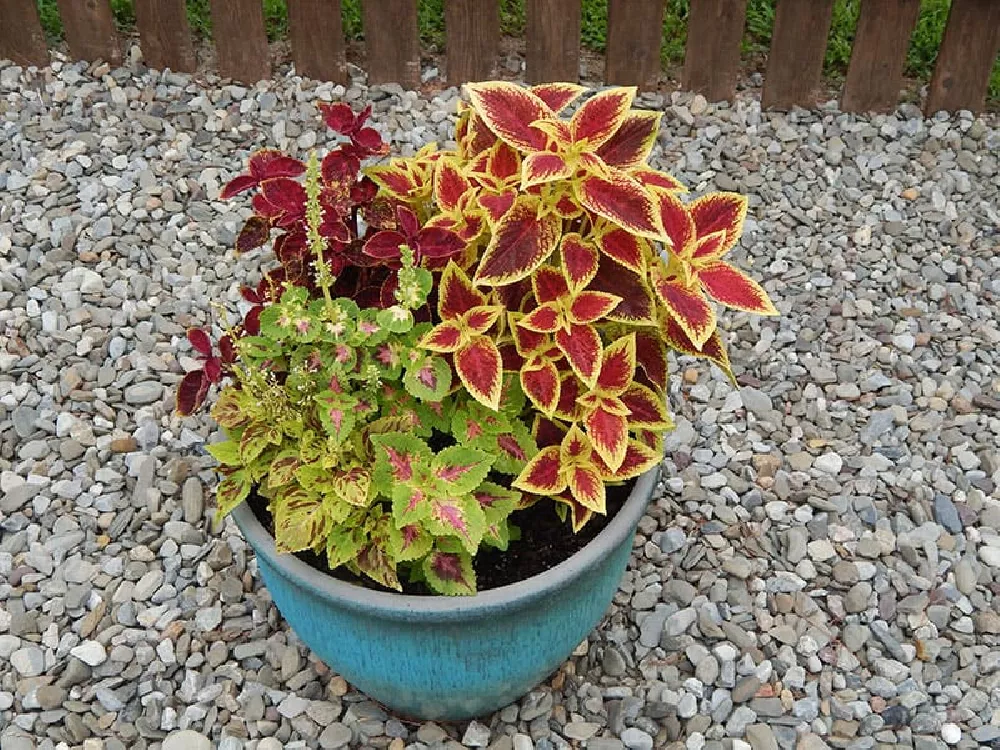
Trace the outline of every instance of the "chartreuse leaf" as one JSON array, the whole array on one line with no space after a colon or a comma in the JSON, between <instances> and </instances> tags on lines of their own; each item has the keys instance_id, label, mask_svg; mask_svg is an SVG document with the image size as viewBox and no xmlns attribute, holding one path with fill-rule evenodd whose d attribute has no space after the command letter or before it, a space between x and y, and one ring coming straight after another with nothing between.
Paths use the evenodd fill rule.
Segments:
<instances>
[{"instance_id":1,"label":"chartreuse leaf","mask_svg":"<svg viewBox=\"0 0 1000 750\"><path fill-rule=\"evenodd\" d=\"M228 440L210 444L205 448L218 462L224 466L238 466L242 465L240 458L240 442L233 440Z\"/></svg>"},{"instance_id":2,"label":"chartreuse leaf","mask_svg":"<svg viewBox=\"0 0 1000 750\"><path fill-rule=\"evenodd\" d=\"M407 366L403 381L404 386L409 394L422 401L436 402L441 401L450 389L452 381L451 369L445 359L439 356L429 355Z\"/></svg>"},{"instance_id":3,"label":"chartreuse leaf","mask_svg":"<svg viewBox=\"0 0 1000 750\"><path fill-rule=\"evenodd\" d=\"M273 358L281 355L282 351L281 344L262 336L246 336L238 340L236 344L239 351L241 360L256 360Z\"/></svg>"},{"instance_id":4,"label":"chartreuse leaf","mask_svg":"<svg viewBox=\"0 0 1000 750\"><path fill-rule=\"evenodd\" d=\"M268 487L273 489L290 484L294 480L296 471L301 465L298 450L285 450L280 453L271 461L267 475Z\"/></svg>"},{"instance_id":5,"label":"chartreuse leaf","mask_svg":"<svg viewBox=\"0 0 1000 750\"><path fill-rule=\"evenodd\" d=\"M536 443L527 426L519 421L513 421L510 430L506 433L490 437L490 446L474 445L489 451L494 456L493 469L502 473L516 476L522 471L528 460L539 452Z\"/></svg>"},{"instance_id":6,"label":"chartreuse leaf","mask_svg":"<svg viewBox=\"0 0 1000 750\"><path fill-rule=\"evenodd\" d=\"M475 554L485 531L485 513L472 495L447 496L430 497L429 502L429 513L423 525L436 536L452 536L458 539L470 554Z\"/></svg>"},{"instance_id":7,"label":"chartreuse leaf","mask_svg":"<svg viewBox=\"0 0 1000 750\"><path fill-rule=\"evenodd\" d=\"M481 451L457 445L446 448L438 453L431 465L432 476L447 493L467 493L479 485L485 478L491 467L492 461L489 455Z\"/></svg>"},{"instance_id":8,"label":"chartreuse leaf","mask_svg":"<svg viewBox=\"0 0 1000 750\"><path fill-rule=\"evenodd\" d=\"M251 482L246 470L238 470L222 478L216 489L217 517L222 519L247 498L251 489Z\"/></svg>"},{"instance_id":9,"label":"chartreuse leaf","mask_svg":"<svg viewBox=\"0 0 1000 750\"><path fill-rule=\"evenodd\" d=\"M346 471L335 474L331 479L331 485L334 495L353 506L362 508L368 506L371 498L371 472L360 467L353 467Z\"/></svg>"},{"instance_id":10,"label":"chartreuse leaf","mask_svg":"<svg viewBox=\"0 0 1000 750\"><path fill-rule=\"evenodd\" d=\"M329 529L329 521L321 496L301 488L296 488L275 497L271 505L275 531L275 547L278 552L296 552L313 548L324 539Z\"/></svg>"},{"instance_id":11,"label":"chartreuse leaf","mask_svg":"<svg viewBox=\"0 0 1000 750\"><path fill-rule=\"evenodd\" d=\"M401 590L396 570L396 561L392 555L389 547L392 523L390 516L384 515L377 518L372 524L369 540L358 552L356 562L358 569L363 573L379 583L391 589Z\"/></svg>"},{"instance_id":12,"label":"chartreuse leaf","mask_svg":"<svg viewBox=\"0 0 1000 750\"><path fill-rule=\"evenodd\" d=\"M256 421L245 428L241 436L239 452L241 462L245 465L255 461L269 446L281 444L281 432L276 426Z\"/></svg>"},{"instance_id":13,"label":"chartreuse leaf","mask_svg":"<svg viewBox=\"0 0 1000 750\"><path fill-rule=\"evenodd\" d=\"M452 596L474 594L476 589L476 579L472 564L472 556L459 544L447 539L438 539L434 548L423 560L422 569L425 580L431 589L440 594Z\"/></svg>"},{"instance_id":14,"label":"chartreuse leaf","mask_svg":"<svg viewBox=\"0 0 1000 750\"><path fill-rule=\"evenodd\" d=\"M368 538L363 527L364 511L356 511L352 514L347 516L342 523L334 525L327 534L326 541L326 551L328 565L332 570L355 559Z\"/></svg>"},{"instance_id":15,"label":"chartreuse leaf","mask_svg":"<svg viewBox=\"0 0 1000 750\"><path fill-rule=\"evenodd\" d=\"M211 411L212 416L218 424L227 429L234 429L246 423L248 409L243 397L241 397L242 392L234 389L226 389L219 396Z\"/></svg>"},{"instance_id":16,"label":"chartreuse leaf","mask_svg":"<svg viewBox=\"0 0 1000 750\"><path fill-rule=\"evenodd\" d=\"M392 307L379 311L376 318L376 322L392 333L404 333L410 330L413 326L414 321L412 313L408 310L400 305L394 305Z\"/></svg>"}]
</instances>

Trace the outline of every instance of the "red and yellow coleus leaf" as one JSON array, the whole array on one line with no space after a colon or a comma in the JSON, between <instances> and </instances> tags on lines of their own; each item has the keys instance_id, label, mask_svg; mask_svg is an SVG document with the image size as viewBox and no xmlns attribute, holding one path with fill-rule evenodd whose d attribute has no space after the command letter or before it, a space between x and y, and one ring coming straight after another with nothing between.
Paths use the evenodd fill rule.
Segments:
<instances>
[{"instance_id":1,"label":"red and yellow coleus leaf","mask_svg":"<svg viewBox=\"0 0 1000 750\"><path fill-rule=\"evenodd\" d=\"M532 86L530 90L551 108L554 113L558 113L578 98L587 89L577 84L563 82L553 82Z\"/></svg>"},{"instance_id":2,"label":"red and yellow coleus leaf","mask_svg":"<svg viewBox=\"0 0 1000 750\"><path fill-rule=\"evenodd\" d=\"M525 363L520 369L519 376L522 389L535 406L543 413L549 415L553 414L559 402L560 396L560 374L555 364L551 359L541 356L535 356Z\"/></svg>"},{"instance_id":3,"label":"red and yellow coleus leaf","mask_svg":"<svg viewBox=\"0 0 1000 750\"><path fill-rule=\"evenodd\" d=\"M670 315L664 315L660 326L661 344L682 354L707 359L717 365L730 380L735 384L735 378L732 372L729 359L718 327L699 350L676 321ZM651 358L648 364L643 362L644 369L649 373L660 370ZM665 353L663 357L662 380L664 384L661 388L665 389L666 375Z\"/></svg>"},{"instance_id":4,"label":"red and yellow coleus leaf","mask_svg":"<svg viewBox=\"0 0 1000 750\"><path fill-rule=\"evenodd\" d=\"M438 315L443 320L453 320L460 317L475 307L487 305L487 297L483 292L475 288L468 276L456 263L450 261L443 272L438 285Z\"/></svg>"},{"instance_id":5,"label":"red and yellow coleus leaf","mask_svg":"<svg viewBox=\"0 0 1000 750\"><path fill-rule=\"evenodd\" d=\"M466 389L476 400L495 411L499 409L502 387L503 365L502 358L495 342L489 336L479 335L472 339L455 352L454 357L455 368Z\"/></svg>"},{"instance_id":6,"label":"red and yellow coleus leaf","mask_svg":"<svg viewBox=\"0 0 1000 750\"><path fill-rule=\"evenodd\" d=\"M619 130L626 121L636 93L636 87L616 87L599 92L582 104L571 118L569 125L572 141L577 148L590 150L599 148L609 141Z\"/></svg>"},{"instance_id":7,"label":"red and yellow coleus leaf","mask_svg":"<svg viewBox=\"0 0 1000 750\"><path fill-rule=\"evenodd\" d=\"M557 216L550 214L539 217L539 200L532 196L521 196L503 216L494 228L491 240L481 259L475 275L475 284L482 286L501 286L513 283L530 275L549 257L559 244L562 228L562 220Z\"/></svg>"},{"instance_id":8,"label":"red and yellow coleus leaf","mask_svg":"<svg viewBox=\"0 0 1000 750\"><path fill-rule=\"evenodd\" d=\"M615 133L596 150L597 155L608 165L626 170L638 169L644 166L655 144L663 112L634 110L629 112Z\"/></svg>"},{"instance_id":9,"label":"red and yellow coleus leaf","mask_svg":"<svg viewBox=\"0 0 1000 750\"><path fill-rule=\"evenodd\" d=\"M663 458L662 450L646 444L638 440L629 440L627 446L624 458L619 467L613 470L605 464L599 455L594 457L594 462L601 477L607 481L622 481L636 477L655 467Z\"/></svg>"},{"instance_id":10,"label":"red and yellow coleus leaf","mask_svg":"<svg viewBox=\"0 0 1000 750\"><path fill-rule=\"evenodd\" d=\"M574 424L564 436L560 445L545 447L528 463L513 483L514 487L531 493L552 496L567 490L577 502L598 513L605 513L605 487L598 464L594 460L594 452L588 437Z\"/></svg>"},{"instance_id":11,"label":"red and yellow coleus leaf","mask_svg":"<svg viewBox=\"0 0 1000 750\"><path fill-rule=\"evenodd\" d=\"M554 112L537 94L514 83L494 81L483 83L469 83L466 87L476 113L496 136L509 145L523 152L543 151L546 145L546 135L532 125L535 121L555 117Z\"/></svg>"},{"instance_id":12,"label":"red and yellow coleus leaf","mask_svg":"<svg viewBox=\"0 0 1000 750\"><path fill-rule=\"evenodd\" d=\"M663 230L655 202L645 187L635 179L621 171L615 171L602 176L590 174L575 182L576 196L582 206L590 211L639 236L653 238L662 237Z\"/></svg>"},{"instance_id":13,"label":"red and yellow coleus leaf","mask_svg":"<svg viewBox=\"0 0 1000 750\"><path fill-rule=\"evenodd\" d=\"M564 235L560 244L560 259L563 275L568 283L570 291L575 293L585 288L597 274L599 262L599 258L596 248L576 233L569 233Z\"/></svg>"},{"instance_id":14,"label":"red and yellow coleus leaf","mask_svg":"<svg viewBox=\"0 0 1000 750\"><path fill-rule=\"evenodd\" d=\"M638 167L640 168L630 170L630 175L646 187L654 191L681 192L687 192L687 188L679 180L668 174L660 171L645 167Z\"/></svg>"}]
</instances>

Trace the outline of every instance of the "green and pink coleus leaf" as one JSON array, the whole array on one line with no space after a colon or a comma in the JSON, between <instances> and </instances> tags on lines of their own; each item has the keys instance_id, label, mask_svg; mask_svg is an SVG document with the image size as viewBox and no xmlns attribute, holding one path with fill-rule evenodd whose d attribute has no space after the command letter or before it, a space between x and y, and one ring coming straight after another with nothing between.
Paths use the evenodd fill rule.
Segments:
<instances>
[{"instance_id":1,"label":"green and pink coleus leaf","mask_svg":"<svg viewBox=\"0 0 1000 750\"><path fill-rule=\"evenodd\" d=\"M478 501L471 494L431 496L427 498L428 512L423 524L435 537L452 536L459 540L469 554L475 554L486 530L485 515Z\"/></svg>"},{"instance_id":2,"label":"green and pink coleus leaf","mask_svg":"<svg viewBox=\"0 0 1000 750\"><path fill-rule=\"evenodd\" d=\"M443 357L432 355L426 355L409 364L403 377L403 384L409 394L420 401L431 402L437 402L442 400L452 387L452 373L451 368Z\"/></svg>"},{"instance_id":3,"label":"green and pink coleus leaf","mask_svg":"<svg viewBox=\"0 0 1000 750\"><path fill-rule=\"evenodd\" d=\"M390 528L390 549L393 556L398 562L408 562L420 560L426 556L432 548L434 543L434 537L418 523L411 523L398 528L394 524Z\"/></svg>"},{"instance_id":4,"label":"green and pink coleus leaf","mask_svg":"<svg viewBox=\"0 0 1000 750\"><path fill-rule=\"evenodd\" d=\"M421 480L421 471L425 474L432 461L432 452L425 442L414 435L400 432L388 432L371 436L375 460L374 479L374 488L383 494L390 495L394 486L398 484L418 484Z\"/></svg>"},{"instance_id":5,"label":"green and pink coleus leaf","mask_svg":"<svg viewBox=\"0 0 1000 750\"><path fill-rule=\"evenodd\" d=\"M491 458L486 452L459 445L454 445L444 449L435 456L430 466L430 475L435 483L435 492L456 493L468 493L482 482L490 471L492 464Z\"/></svg>"},{"instance_id":6,"label":"green and pink coleus leaf","mask_svg":"<svg viewBox=\"0 0 1000 750\"><path fill-rule=\"evenodd\" d=\"M421 569L425 579L430 588L437 593L449 596L474 594L476 590L476 578L472 563L472 555L460 545L445 539L441 539L436 542L435 549L423 558Z\"/></svg>"},{"instance_id":7,"label":"green and pink coleus leaf","mask_svg":"<svg viewBox=\"0 0 1000 750\"><path fill-rule=\"evenodd\" d=\"M357 419L356 414L357 398L342 392L327 390L319 393L314 397L321 422L327 434L337 445L349 438L353 432Z\"/></svg>"}]
</instances>

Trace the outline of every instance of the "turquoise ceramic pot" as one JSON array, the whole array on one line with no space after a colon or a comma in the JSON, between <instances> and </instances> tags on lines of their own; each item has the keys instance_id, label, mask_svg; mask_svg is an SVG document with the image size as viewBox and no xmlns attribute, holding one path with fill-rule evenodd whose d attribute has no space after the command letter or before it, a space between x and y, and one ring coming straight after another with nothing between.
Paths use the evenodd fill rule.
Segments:
<instances>
[{"instance_id":1,"label":"turquoise ceramic pot","mask_svg":"<svg viewBox=\"0 0 1000 750\"><path fill-rule=\"evenodd\" d=\"M359 689L404 717L432 720L459 720L489 714L524 695L559 667L602 618L618 586L628 562L637 525L652 495L657 473L653 471L639 478L627 502L600 534L574 556L546 572L523 581L467 597L411 596L373 591L324 575L292 555L276 554L273 539L245 503L234 510L234 518L257 555L258 566L275 604L298 635L325 663Z\"/></svg>"}]
</instances>

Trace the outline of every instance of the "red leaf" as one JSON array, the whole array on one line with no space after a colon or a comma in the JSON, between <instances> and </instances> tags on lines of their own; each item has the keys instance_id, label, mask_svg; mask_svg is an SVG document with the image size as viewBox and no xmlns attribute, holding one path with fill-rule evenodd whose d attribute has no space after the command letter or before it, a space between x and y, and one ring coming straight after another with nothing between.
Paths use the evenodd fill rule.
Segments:
<instances>
[{"instance_id":1,"label":"red leaf","mask_svg":"<svg viewBox=\"0 0 1000 750\"><path fill-rule=\"evenodd\" d=\"M251 175L239 175L225 185L220 194L221 200L227 200L242 192L255 187L259 184L258 179Z\"/></svg>"},{"instance_id":2,"label":"red leaf","mask_svg":"<svg viewBox=\"0 0 1000 750\"><path fill-rule=\"evenodd\" d=\"M601 408L597 408L587 416L585 421L587 432L595 450L612 470L618 469L625 457L628 441L628 422L625 416L614 414Z\"/></svg>"},{"instance_id":3,"label":"red leaf","mask_svg":"<svg viewBox=\"0 0 1000 750\"><path fill-rule=\"evenodd\" d=\"M533 427L533 434L539 447L542 448L553 446L558 447L561 443L565 434L565 429L557 423L540 415L536 415Z\"/></svg>"},{"instance_id":4,"label":"red leaf","mask_svg":"<svg viewBox=\"0 0 1000 750\"><path fill-rule=\"evenodd\" d=\"M663 192L657 195L658 204L661 221L667 237L670 239L672 251L678 255L685 254L692 249L697 236L697 228L687 206L683 203L672 193Z\"/></svg>"},{"instance_id":5,"label":"red leaf","mask_svg":"<svg viewBox=\"0 0 1000 750\"><path fill-rule=\"evenodd\" d=\"M421 341L421 346L432 351L447 353L456 351L462 343L464 336L462 328L457 323L450 321L444 321L426 334Z\"/></svg>"},{"instance_id":6,"label":"red leaf","mask_svg":"<svg viewBox=\"0 0 1000 750\"><path fill-rule=\"evenodd\" d=\"M731 249L736 243L741 233L747 212L748 202L746 197L735 193L719 192L702 196L691 203L689 209L700 237L718 231L726 231L725 251Z\"/></svg>"},{"instance_id":7,"label":"red leaf","mask_svg":"<svg viewBox=\"0 0 1000 750\"><path fill-rule=\"evenodd\" d=\"M498 306L483 306L472 309L463 316L463 320L466 327L472 331L479 334L483 334L493 326L500 317L502 312L502 308Z\"/></svg>"},{"instance_id":8,"label":"red leaf","mask_svg":"<svg viewBox=\"0 0 1000 750\"><path fill-rule=\"evenodd\" d=\"M383 230L373 235L365 244L363 251L365 255L383 260L398 260L401 256L400 246L406 243L406 239L399 231Z\"/></svg>"},{"instance_id":9,"label":"red leaf","mask_svg":"<svg viewBox=\"0 0 1000 750\"><path fill-rule=\"evenodd\" d=\"M518 321L519 326L528 330L541 334L554 332L560 327L562 320L562 315L557 306L553 303L546 303L533 310Z\"/></svg>"},{"instance_id":10,"label":"red leaf","mask_svg":"<svg viewBox=\"0 0 1000 750\"><path fill-rule=\"evenodd\" d=\"M774 307L767 294L759 284L729 264L720 261L699 270L698 275L703 286L709 295L718 302L728 307L763 315L777 315L778 311Z\"/></svg>"},{"instance_id":11,"label":"red leaf","mask_svg":"<svg viewBox=\"0 0 1000 750\"><path fill-rule=\"evenodd\" d=\"M245 223L240 232L237 238L235 248L237 253L244 253L249 252L266 244L270 237L270 223L266 218L259 216L251 216Z\"/></svg>"},{"instance_id":12,"label":"red leaf","mask_svg":"<svg viewBox=\"0 0 1000 750\"><path fill-rule=\"evenodd\" d=\"M655 276L653 280L653 285L661 301L669 314L680 326L696 348L700 350L715 328L716 322L715 313L698 288L687 288L678 281L665 279Z\"/></svg>"},{"instance_id":13,"label":"red leaf","mask_svg":"<svg viewBox=\"0 0 1000 750\"><path fill-rule=\"evenodd\" d=\"M734 380L731 370L728 356L718 329L715 330L699 351L687 334L675 320L668 315L664 319L661 331L665 345L683 354L707 359L720 367L730 380Z\"/></svg>"},{"instance_id":14,"label":"red leaf","mask_svg":"<svg viewBox=\"0 0 1000 750\"><path fill-rule=\"evenodd\" d=\"M544 150L546 139L544 134L530 125L534 122L555 116L553 112L539 97L528 90L511 82L470 83L466 86L475 110L492 132L506 143L522 151L531 152Z\"/></svg>"},{"instance_id":15,"label":"red leaf","mask_svg":"<svg viewBox=\"0 0 1000 750\"><path fill-rule=\"evenodd\" d=\"M510 209L514 203L516 198L516 192L512 189L501 193L480 193L477 197L477 201L487 214L489 220L494 224L499 222Z\"/></svg>"},{"instance_id":16,"label":"red leaf","mask_svg":"<svg viewBox=\"0 0 1000 750\"><path fill-rule=\"evenodd\" d=\"M352 137L352 141L354 145L359 147L369 154L386 153L388 149L387 145L383 142L382 137L375 128L361 128Z\"/></svg>"},{"instance_id":17,"label":"red leaf","mask_svg":"<svg viewBox=\"0 0 1000 750\"><path fill-rule=\"evenodd\" d=\"M560 387L559 372L551 361L543 359L537 359L526 364L520 371L520 382L525 393L537 407L541 411L546 414L552 414L559 402Z\"/></svg>"},{"instance_id":18,"label":"red leaf","mask_svg":"<svg viewBox=\"0 0 1000 750\"><path fill-rule=\"evenodd\" d=\"M559 82L554 82L532 86L531 91L546 103L554 113L558 113L580 96L586 89L582 86L576 84Z\"/></svg>"},{"instance_id":19,"label":"red leaf","mask_svg":"<svg viewBox=\"0 0 1000 750\"><path fill-rule=\"evenodd\" d=\"M594 385L598 373L602 352L602 343L596 330L591 325L572 325L569 331L562 329L556 332L555 340L557 345L564 354L577 375L584 383L590 387Z\"/></svg>"},{"instance_id":20,"label":"red leaf","mask_svg":"<svg viewBox=\"0 0 1000 750\"><path fill-rule=\"evenodd\" d=\"M187 329L187 337L194 350L203 356L208 357L212 355L212 345L209 335L202 329L192 327Z\"/></svg>"},{"instance_id":21,"label":"red leaf","mask_svg":"<svg viewBox=\"0 0 1000 750\"><path fill-rule=\"evenodd\" d=\"M603 233L598 240L598 246L603 253L618 263L641 275L644 271L649 244L645 239L640 238L625 230L618 228L614 228L609 231Z\"/></svg>"},{"instance_id":22,"label":"red leaf","mask_svg":"<svg viewBox=\"0 0 1000 750\"><path fill-rule=\"evenodd\" d=\"M556 415L570 422L577 421L580 411L579 400L583 391L581 381L571 372L566 374L561 378L559 402L556 409Z\"/></svg>"},{"instance_id":23,"label":"red leaf","mask_svg":"<svg viewBox=\"0 0 1000 750\"><path fill-rule=\"evenodd\" d=\"M471 187L469 180L462 173L455 159L441 159L437 162L434 179L434 195L440 209L451 211L457 208L461 198Z\"/></svg>"},{"instance_id":24,"label":"red leaf","mask_svg":"<svg viewBox=\"0 0 1000 750\"><path fill-rule=\"evenodd\" d=\"M531 278L532 286L536 301L541 304L557 301L569 294L569 289L565 278L561 270L551 266L544 266L537 269Z\"/></svg>"},{"instance_id":25,"label":"red leaf","mask_svg":"<svg viewBox=\"0 0 1000 750\"><path fill-rule=\"evenodd\" d=\"M717 260L727 252L725 245L727 236L725 231L718 231L698 238L692 257L693 261L698 261L698 265L702 265L713 260Z\"/></svg>"},{"instance_id":26,"label":"red leaf","mask_svg":"<svg viewBox=\"0 0 1000 750\"><path fill-rule=\"evenodd\" d=\"M635 333L620 338L607 347L603 354L600 370L597 380L597 388L606 394L617 395L623 392L632 381L637 362Z\"/></svg>"},{"instance_id":27,"label":"red leaf","mask_svg":"<svg viewBox=\"0 0 1000 750\"><path fill-rule=\"evenodd\" d=\"M325 156L321 164L321 172L323 180L328 183L346 182L353 180L360 167L360 161L357 156L342 149L336 149Z\"/></svg>"},{"instance_id":28,"label":"red leaf","mask_svg":"<svg viewBox=\"0 0 1000 750\"><path fill-rule=\"evenodd\" d=\"M280 177L295 177L305 173L305 166L302 162L275 149L264 149L254 153L249 159L249 172L260 181Z\"/></svg>"},{"instance_id":29,"label":"red leaf","mask_svg":"<svg viewBox=\"0 0 1000 750\"><path fill-rule=\"evenodd\" d=\"M633 179L620 173L606 177L587 176L577 184L577 198L585 208L638 235L657 238L662 235L660 219L654 203L643 186Z\"/></svg>"},{"instance_id":30,"label":"red leaf","mask_svg":"<svg viewBox=\"0 0 1000 750\"><path fill-rule=\"evenodd\" d=\"M666 347L660 337L650 333L636 332L636 354L637 362L651 382L662 390L666 389L668 373L668 363Z\"/></svg>"},{"instance_id":31,"label":"red leaf","mask_svg":"<svg viewBox=\"0 0 1000 750\"><path fill-rule=\"evenodd\" d=\"M483 285L500 286L512 283L528 276L543 263L558 245L563 224L559 217L552 215L537 218L537 199L522 198L507 212L494 229L490 243L482 257L475 276L475 283Z\"/></svg>"},{"instance_id":32,"label":"red leaf","mask_svg":"<svg viewBox=\"0 0 1000 750\"><path fill-rule=\"evenodd\" d=\"M522 164L522 177L521 188L526 189L533 186L554 181L567 179L572 176L573 171L565 159L557 154L546 152L536 152L526 157Z\"/></svg>"},{"instance_id":33,"label":"red leaf","mask_svg":"<svg viewBox=\"0 0 1000 750\"><path fill-rule=\"evenodd\" d=\"M213 383L217 383L221 380L222 374L222 365L220 360L216 357L209 357L204 364L204 369L205 375L209 382Z\"/></svg>"},{"instance_id":34,"label":"red leaf","mask_svg":"<svg viewBox=\"0 0 1000 750\"><path fill-rule=\"evenodd\" d=\"M578 233L570 233L563 236L560 246L560 253L563 275L575 292L582 289L592 281L597 272L599 259L597 251L589 242L584 241Z\"/></svg>"},{"instance_id":35,"label":"red leaf","mask_svg":"<svg viewBox=\"0 0 1000 750\"><path fill-rule=\"evenodd\" d=\"M442 275L438 285L438 313L441 319L448 320L459 318L473 308L485 305L487 301L486 296L474 287L465 272L454 262L449 262Z\"/></svg>"},{"instance_id":36,"label":"red leaf","mask_svg":"<svg viewBox=\"0 0 1000 750\"><path fill-rule=\"evenodd\" d=\"M534 331L519 325L519 321L524 317L518 313L510 313L509 317L510 321L510 331L514 339L516 350L521 356L528 356L543 347L551 343L549 338L545 333Z\"/></svg>"},{"instance_id":37,"label":"red leaf","mask_svg":"<svg viewBox=\"0 0 1000 750\"><path fill-rule=\"evenodd\" d=\"M415 243L422 257L433 259L440 259L449 257L464 249L464 244L456 233L446 229L435 227L425 227L418 232L415 239Z\"/></svg>"},{"instance_id":38,"label":"red leaf","mask_svg":"<svg viewBox=\"0 0 1000 750\"><path fill-rule=\"evenodd\" d=\"M204 402L210 383L203 370L187 372L179 384L176 397L176 412L182 416L188 416L195 412Z\"/></svg>"},{"instance_id":39,"label":"red leaf","mask_svg":"<svg viewBox=\"0 0 1000 750\"><path fill-rule=\"evenodd\" d=\"M234 362L236 357L235 347L232 338L228 335L224 335L219 342L219 346L221 354L221 359L224 364L230 364Z\"/></svg>"},{"instance_id":40,"label":"red leaf","mask_svg":"<svg viewBox=\"0 0 1000 750\"><path fill-rule=\"evenodd\" d=\"M568 480L569 489L575 500L585 507L595 512L602 514L606 512L606 498L605 483L595 467L584 465L573 467L570 473Z\"/></svg>"},{"instance_id":41,"label":"red leaf","mask_svg":"<svg viewBox=\"0 0 1000 750\"><path fill-rule=\"evenodd\" d=\"M495 411L499 410L499 404L502 386L502 360L495 343L489 337L479 336L461 348L455 355L454 360L457 373L468 391L476 400Z\"/></svg>"},{"instance_id":42,"label":"red leaf","mask_svg":"<svg viewBox=\"0 0 1000 750\"><path fill-rule=\"evenodd\" d=\"M268 179L261 184L262 195L265 200L284 214L289 215L299 215L304 211L306 196L305 190L301 184L292 179L283 177Z\"/></svg>"},{"instance_id":43,"label":"red leaf","mask_svg":"<svg viewBox=\"0 0 1000 750\"><path fill-rule=\"evenodd\" d=\"M621 400L630 411L628 420L631 427L667 428L671 423L663 398L659 396L647 387L637 383L633 383L629 386L627 391L620 396Z\"/></svg>"},{"instance_id":44,"label":"red leaf","mask_svg":"<svg viewBox=\"0 0 1000 750\"><path fill-rule=\"evenodd\" d=\"M606 257L602 257L599 264L598 272L590 285L590 289L614 294L622 300L614 310L608 315L609 319L638 324L655 324L655 302L643 281L638 275Z\"/></svg>"},{"instance_id":45,"label":"red leaf","mask_svg":"<svg viewBox=\"0 0 1000 750\"><path fill-rule=\"evenodd\" d=\"M338 103L328 104L324 103L319 105L320 110L324 120L328 127L341 134L347 135L355 128L355 115L352 109L348 104L342 103Z\"/></svg>"},{"instance_id":46,"label":"red leaf","mask_svg":"<svg viewBox=\"0 0 1000 750\"><path fill-rule=\"evenodd\" d=\"M646 187L652 188L656 191L664 190L674 192L686 192L687 188L678 180L669 174L652 169L639 167L641 168L630 170L630 175Z\"/></svg>"},{"instance_id":47,"label":"red leaf","mask_svg":"<svg viewBox=\"0 0 1000 750\"><path fill-rule=\"evenodd\" d=\"M627 170L638 168L645 164L655 144L663 112L641 111L630 111L615 134L596 151L597 155L608 165Z\"/></svg>"},{"instance_id":48,"label":"red leaf","mask_svg":"<svg viewBox=\"0 0 1000 750\"><path fill-rule=\"evenodd\" d=\"M535 457L531 459L513 483L514 487L530 492L546 495L551 495L562 491L566 486L566 482L561 475L560 448L556 446L550 446L542 449Z\"/></svg>"},{"instance_id":49,"label":"red leaf","mask_svg":"<svg viewBox=\"0 0 1000 750\"><path fill-rule=\"evenodd\" d=\"M499 184L508 183L521 174L521 159L519 153L513 148L502 142L497 142L491 149L487 158L486 167L489 175Z\"/></svg>"},{"instance_id":50,"label":"red leaf","mask_svg":"<svg viewBox=\"0 0 1000 750\"><path fill-rule=\"evenodd\" d=\"M598 470L605 480L622 481L636 477L655 467L663 459L662 452L635 440L629 440L624 459L618 469L613 471L599 457L596 462Z\"/></svg>"},{"instance_id":51,"label":"red leaf","mask_svg":"<svg viewBox=\"0 0 1000 750\"><path fill-rule=\"evenodd\" d=\"M569 318L573 321L580 324L587 324L595 322L605 317L618 306L623 299L615 295L596 291L584 291L576 295L569 310Z\"/></svg>"},{"instance_id":52,"label":"red leaf","mask_svg":"<svg viewBox=\"0 0 1000 750\"><path fill-rule=\"evenodd\" d=\"M622 125L628 114L636 93L636 87L614 87L598 93L582 104L573 116L570 123L573 142L585 142L589 148L594 149L599 147L610 139Z\"/></svg>"}]
</instances>

